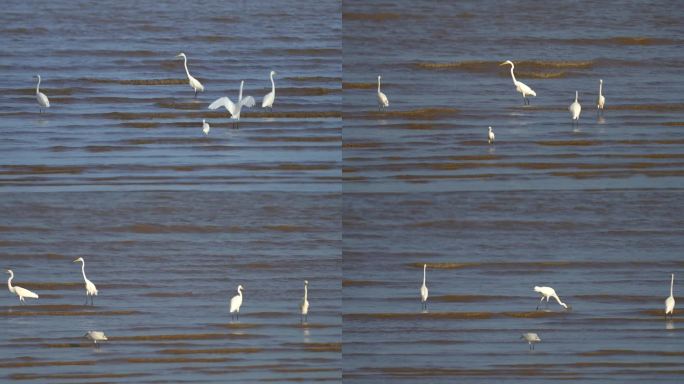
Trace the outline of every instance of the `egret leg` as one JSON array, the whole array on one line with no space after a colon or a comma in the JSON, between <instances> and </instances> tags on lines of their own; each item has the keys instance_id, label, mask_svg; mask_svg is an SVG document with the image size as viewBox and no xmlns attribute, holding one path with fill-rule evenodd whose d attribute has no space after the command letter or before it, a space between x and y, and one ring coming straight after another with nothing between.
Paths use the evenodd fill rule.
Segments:
<instances>
[{"instance_id":1,"label":"egret leg","mask_svg":"<svg viewBox=\"0 0 684 384\"><path fill-rule=\"evenodd\" d=\"M94 306L94 295L91 295L91 306Z\"/></svg>"},{"instance_id":2,"label":"egret leg","mask_svg":"<svg viewBox=\"0 0 684 384\"><path fill-rule=\"evenodd\" d=\"M197 90L195 88L195 92L194 96L196 99L197 94Z\"/></svg>"},{"instance_id":3,"label":"egret leg","mask_svg":"<svg viewBox=\"0 0 684 384\"><path fill-rule=\"evenodd\" d=\"M85 299L86 297L85 304L83 305L88 305L88 294L86 293Z\"/></svg>"}]
</instances>

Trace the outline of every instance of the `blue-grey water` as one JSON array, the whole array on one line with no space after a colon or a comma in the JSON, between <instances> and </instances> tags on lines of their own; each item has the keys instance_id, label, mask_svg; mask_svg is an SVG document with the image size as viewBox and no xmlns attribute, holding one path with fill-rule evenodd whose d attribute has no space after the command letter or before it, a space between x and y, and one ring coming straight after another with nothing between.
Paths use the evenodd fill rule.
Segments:
<instances>
[{"instance_id":1,"label":"blue-grey water","mask_svg":"<svg viewBox=\"0 0 684 384\"><path fill-rule=\"evenodd\" d=\"M682 9L672 2L518 2L514 1L422 2L402 1L343 2L343 116L343 379L349 383L406 382L454 383L529 382L681 382L684 375L682 325L676 308L673 321L664 320L664 300L669 294L670 274L675 273L675 298L681 290L684 275L682 189L684 185L684 105ZM534 285L551 285L571 309L566 311L553 301L538 311ZM505 60L516 62L516 77L537 91L526 107L514 87ZM419 292L423 264L427 263L428 311L422 314ZM577 89L583 110L578 126L572 126L568 109ZM378 74L390 104L386 111L377 110L376 91ZM532 352L519 336L525 332L537 332L543 341ZM596 112L599 79L603 79L606 108L601 117ZM487 145L487 126L492 126L498 141Z\"/></svg>"},{"instance_id":2,"label":"blue-grey water","mask_svg":"<svg viewBox=\"0 0 684 384\"><path fill-rule=\"evenodd\" d=\"M0 17L0 154L0 263L15 273L14 284L36 291L41 297L23 305L5 289L0 306L0 381L72 383L79 382L293 382L339 381L341 377L341 229L340 225L341 127L341 7L339 2L274 1L258 3L244 1L170 2L8 1ZM243 110L239 128L234 129L226 111L208 111L207 106L221 95L236 99L241 79L245 81L245 94L254 96L258 106ZM83 256L88 277L100 289L92 307L84 307L84 289L79 266L71 261ZM233 322L228 313L228 303L239 283L245 287L240 319ZM185 51L190 72L206 87L196 98L185 77L182 61L174 56ZM307 324L300 324L299 307L305 279L309 281L310 312ZM40 114L35 98L35 74L42 75L41 89L49 98L52 107ZM261 99L271 88L268 74L275 69L276 100L272 110L261 110ZM104 331L110 339L96 349L82 337L89 330ZM202 132L202 118L212 125L207 137Z\"/></svg>"}]
</instances>

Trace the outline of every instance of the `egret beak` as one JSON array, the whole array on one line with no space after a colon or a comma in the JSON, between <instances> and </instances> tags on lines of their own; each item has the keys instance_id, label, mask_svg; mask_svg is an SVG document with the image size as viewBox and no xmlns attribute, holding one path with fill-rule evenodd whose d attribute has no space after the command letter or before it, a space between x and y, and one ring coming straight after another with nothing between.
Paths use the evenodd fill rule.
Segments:
<instances>
[{"instance_id":1,"label":"egret beak","mask_svg":"<svg viewBox=\"0 0 684 384\"><path fill-rule=\"evenodd\" d=\"M507 63L505 62L502 63L498 65L501 66L507 65Z\"/></svg>"}]
</instances>

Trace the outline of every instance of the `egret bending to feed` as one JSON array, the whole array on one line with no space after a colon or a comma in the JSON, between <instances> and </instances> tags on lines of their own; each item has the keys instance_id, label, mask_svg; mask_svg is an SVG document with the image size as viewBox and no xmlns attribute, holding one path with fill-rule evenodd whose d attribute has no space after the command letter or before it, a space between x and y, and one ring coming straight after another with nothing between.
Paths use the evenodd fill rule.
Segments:
<instances>
[{"instance_id":1,"label":"egret bending to feed","mask_svg":"<svg viewBox=\"0 0 684 384\"><path fill-rule=\"evenodd\" d=\"M535 333L530 333L525 333L521 335L521 338L528 342L530 349L530 350L534 350L534 344L537 343L541 342L541 341L540 337Z\"/></svg>"},{"instance_id":2,"label":"egret bending to feed","mask_svg":"<svg viewBox=\"0 0 684 384\"><path fill-rule=\"evenodd\" d=\"M427 264L424 264L423 278L423 282L421 287L420 290L422 309L427 310L428 289L426 285L426 270Z\"/></svg>"},{"instance_id":3,"label":"egret bending to feed","mask_svg":"<svg viewBox=\"0 0 684 384\"><path fill-rule=\"evenodd\" d=\"M495 142L495 135L493 131L491 126L489 126L488 131L488 143L491 144Z\"/></svg>"},{"instance_id":4,"label":"egret bending to feed","mask_svg":"<svg viewBox=\"0 0 684 384\"><path fill-rule=\"evenodd\" d=\"M217 109L222 106L226 108L231 115L231 118L238 121L234 124L239 124L241 110L243 106L249 107L253 107L255 104L255 99L251 96L242 97L244 81L241 81L239 92L239 96L235 105L229 98L225 96L218 99L211 103L208 108L212 110Z\"/></svg>"},{"instance_id":5,"label":"egret bending to feed","mask_svg":"<svg viewBox=\"0 0 684 384\"><path fill-rule=\"evenodd\" d=\"M239 320L239 313L241 305L243 300L242 291L244 288L240 285L238 285L237 290L238 294L231 298L230 303L230 308L229 312L231 313L231 318L235 316L237 317L237 320ZM236 315L232 315L234 313Z\"/></svg>"},{"instance_id":6,"label":"egret bending to feed","mask_svg":"<svg viewBox=\"0 0 684 384\"><path fill-rule=\"evenodd\" d=\"M195 92L195 98L197 95L198 91L202 92L204 91L204 87L197 79L190 75L187 64L187 58L185 54L181 52L175 57L182 57L184 60L184 65L189 84L194 90Z\"/></svg>"},{"instance_id":7,"label":"egret bending to feed","mask_svg":"<svg viewBox=\"0 0 684 384\"><path fill-rule=\"evenodd\" d=\"M12 269L6 271L10 276L7 283L9 291L13 293L19 297L21 303L24 303L24 297L38 299L39 295L33 292L21 287L17 286L12 286L11 282L14 276Z\"/></svg>"},{"instance_id":8,"label":"egret bending to feed","mask_svg":"<svg viewBox=\"0 0 684 384\"><path fill-rule=\"evenodd\" d=\"M382 108L386 108L389 106L389 102L387 97L386 96L382 91L381 93L381 77L379 74L378 79L378 86L377 93L378 107L379 111Z\"/></svg>"},{"instance_id":9,"label":"egret bending to feed","mask_svg":"<svg viewBox=\"0 0 684 384\"><path fill-rule=\"evenodd\" d=\"M83 258L79 256L79 258L73 261L74 262L81 262L82 264L82 272L85 284L86 294L86 300L85 304L86 306L88 302L88 298L90 295L91 301L91 305L94 305L93 298L94 296L98 295L98 291L95 285L88 279L87 278L84 269L84 265L85 263Z\"/></svg>"},{"instance_id":10,"label":"egret bending to feed","mask_svg":"<svg viewBox=\"0 0 684 384\"><path fill-rule=\"evenodd\" d=\"M550 287L543 287L535 286L533 291L540 293L542 296L538 305L537 306L537 311L539 308L539 306L544 299L546 299L546 302L548 306L548 304L549 298L553 297L558 303L566 309L568 308L568 306L560 300L554 289Z\"/></svg>"},{"instance_id":11,"label":"egret bending to feed","mask_svg":"<svg viewBox=\"0 0 684 384\"><path fill-rule=\"evenodd\" d=\"M576 96L574 102L569 106L569 110L573 121L573 123L578 123L578 120L580 116L581 110L581 106L578 101L578 91L576 91Z\"/></svg>"},{"instance_id":12,"label":"egret bending to feed","mask_svg":"<svg viewBox=\"0 0 684 384\"><path fill-rule=\"evenodd\" d=\"M210 125L207 123L206 123L205 119L202 120L203 124L203 131L205 135L208 135L210 131Z\"/></svg>"},{"instance_id":13,"label":"egret bending to feed","mask_svg":"<svg viewBox=\"0 0 684 384\"><path fill-rule=\"evenodd\" d=\"M44 93L40 92L39 88L41 81L41 75L37 75L33 77L38 79L38 80L36 88L36 96L39 107L40 113L42 113L42 108L46 108L46 109L50 107L50 103L48 98Z\"/></svg>"},{"instance_id":14,"label":"egret bending to feed","mask_svg":"<svg viewBox=\"0 0 684 384\"><path fill-rule=\"evenodd\" d=\"M300 305L302 320L301 318L302 322L303 323L308 321L308 311L309 307L308 294L308 282L306 279L304 282L304 295Z\"/></svg>"},{"instance_id":15,"label":"egret bending to feed","mask_svg":"<svg viewBox=\"0 0 684 384\"><path fill-rule=\"evenodd\" d=\"M670 295L665 301L665 316L667 317L668 313L669 314L671 318L674 314L675 300L673 296L673 292L674 274L672 274L671 279L671 288Z\"/></svg>"},{"instance_id":16,"label":"egret bending to feed","mask_svg":"<svg viewBox=\"0 0 684 384\"><path fill-rule=\"evenodd\" d=\"M599 89L599 95L597 101L597 111L598 109L599 113L602 113L603 109L604 109L605 99L604 95L602 93L602 88L603 80L601 79L598 81L600 82Z\"/></svg>"},{"instance_id":17,"label":"egret bending to feed","mask_svg":"<svg viewBox=\"0 0 684 384\"><path fill-rule=\"evenodd\" d=\"M536 97L536 93L527 85L521 82L516 80L514 73L514 64L509 60L499 65L501 66L509 64L512 66L510 70L512 79L515 86L517 92L521 93L523 98L524 104L529 104L529 100L527 97L528 95Z\"/></svg>"},{"instance_id":18,"label":"egret bending to feed","mask_svg":"<svg viewBox=\"0 0 684 384\"><path fill-rule=\"evenodd\" d=\"M98 331L89 331L83 336L92 341L97 345L98 340L99 341L106 341L108 340L104 332Z\"/></svg>"},{"instance_id":19,"label":"egret bending to feed","mask_svg":"<svg viewBox=\"0 0 684 384\"><path fill-rule=\"evenodd\" d=\"M275 86L273 76L278 74L274 71L270 71L270 79L272 84L272 88L271 92L270 92L264 96L262 103L262 108L266 108L268 107L272 109L273 104L275 99Z\"/></svg>"}]
</instances>

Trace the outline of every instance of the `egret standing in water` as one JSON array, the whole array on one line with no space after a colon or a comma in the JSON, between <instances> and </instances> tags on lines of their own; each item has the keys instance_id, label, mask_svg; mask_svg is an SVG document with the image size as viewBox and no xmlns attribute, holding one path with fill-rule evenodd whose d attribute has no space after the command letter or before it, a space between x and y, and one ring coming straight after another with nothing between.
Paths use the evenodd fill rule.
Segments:
<instances>
[{"instance_id":1,"label":"egret standing in water","mask_svg":"<svg viewBox=\"0 0 684 384\"><path fill-rule=\"evenodd\" d=\"M572 118L573 122L578 124L578 120L580 116L581 110L581 106L578 101L578 91L576 91L576 96L574 101L568 108Z\"/></svg>"},{"instance_id":2,"label":"egret standing in water","mask_svg":"<svg viewBox=\"0 0 684 384\"><path fill-rule=\"evenodd\" d=\"M603 94L602 93L602 88L603 80L601 79L598 81L600 82L599 89L599 95L597 101L597 109L600 114L602 114L604 108L605 102L605 98Z\"/></svg>"},{"instance_id":3,"label":"egret standing in water","mask_svg":"<svg viewBox=\"0 0 684 384\"><path fill-rule=\"evenodd\" d=\"M554 289L550 287L543 287L535 286L534 291L539 293L541 294L541 298L539 303L536 309L538 310L541 303L545 298L546 300L547 306L548 304L549 298L553 297L558 303L566 309L568 308L568 306L560 300Z\"/></svg>"},{"instance_id":4,"label":"egret standing in water","mask_svg":"<svg viewBox=\"0 0 684 384\"><path fill-rule=\"evenodd\" d=\"M205 136L209 134L210 130L210 125L207 123L206 123L205 119L202 120L203 124L203 132Z\"/></svg>"},{"instance_id":5,"label":"egret standing in water","mask_svg":"<svg viewBox=\"0 0 684 384\"><path fill-rule=\"evenodd\" d=\"M308 311L309 307L308 294L308 282L306 279L304 282L304 295L300 305L302 319L301 320L302 324L308 321Z\"/></svg>"},{"instance_id":6,"label":"egret standing in water","mask_svg":"<svg viewBox=\"0 0 684 384\"><path fill-rule=\"evenodd\" d=\"M40 92L39 88L41 81L41 75L37 75L33 77L38 79L38 80L36 88L36 98L39 105L39 109L41 114L42 112L42 108L46 108L46 109L50 107L50 103L48 98L44 93Z\"/></svg>"},{"instance_id":7,"label":"egret standing in water","mask_svg":"<svg viewBox=\"0 0 684 384\"><path fill-rule=\"evenodd\" d=\"M674 273L673 275L672 273L671 280L671 288L670 295L665 301L665 316L667 317L668 313L671 317L673 317L675 304L675 300L673 294Z\"/></svg>"},{"instance_id":8,"label":"egret standing in water","mask_svg":"<svg viewBox=\"0 0 684 384\"><path fill-rule=\"evenodd\" d=\"M86 300L85 305L87 305L88 301L88 297L90 296L91 301L91 305L94 305L93 298L94 296L98 295L98 291L95 285L88 279L87 278L84 269L84 265L85 263L83 258L79 256L79 258L73 261L74 262L81 262L82 264L82 272L85 284L86 294Z\"/></svg>"},{"instance_id":9,"label":"egret standing in water","mask_svg":"<svg viewBox=\"0 0 684 384\"><path fill-rule=\"evenodd\" d=\"M264 96L262 103L262 108L271 108L271 111L275 98L275 86L273 76L278 74L274 71L270 71L270 79L272 84L272 88L271 92L270 92Z\"/></svg>"},{"instance_id":10,"label":"egret standing in water","mask_svg":"<svg viewBox=\"0 0 684 384\"><path fill-rule=\"evenodd\" d=\"M424 265L423 278L423 282L421 288L420 287L420 292L422 307L423 310L427 310L428 289L426 285L426 269L427 265L425 263Z\"/></svg>"},{"instance_id":11,"label":"egret standing in water","mask_svg":"<svg viewBox=\"0 0 684 384\"><path fill-rule=\"evenodd\" d=\"M530 333L525 333L521 335L521 338L525 340L529 344L530 350L534 350L534 344L540 342L541 342L541 340L539 336L535 333L528 332Z\"/></svg>"},{"instance_id":12,"label":"egret standing in water","mask_svg":"<svg viewBox=\"0 0 684 384\"><path fill-rule=\"evenodd\" d=\"M389 102L387 97L386 96L382 91L381 93L381 77L379 74L378 79L378 85L377 94L378 106L378 110L386 108L389 106Z\"/></svg>"},{"instance_id":13,"label":"egret standing in water","mask_svg":"<svg viewBox=\"0 0 684 384\"><path fill-rule=\"evenodd\" d=\"M12 270L8 270L6 271L10 276L7 283L9 291L13 293L19 297L20 303L24 304L24 298L33 298L38 299L39 295L27 289L17 286L12 286L11 282L14 276Z\"/></svg>"},{"instance_id":14,"label":"egret standing in water","mask_svg":"<svg viewBox=\"0 0 684 384\"><path fill-rule=\"evenodd\" d=\"M239 320L239 313L241 305L243 300L242 291L244 288L240 285L238 285L237 290L238 294L231 298L230 303L230 308L231 318L237 317L237 320ZM232 315L234 313L236 314Z\"/></svg>"},{"instance_id":15,"label":"egret standing in water","mask_svg":"<svg viewBox=\"0 0 684 384\"><path fill-rule=\"evenodd\" d=\"M104 333L105 332L97 331L89 331L83 336L90 340L96 345L97 345L98 341L107 341L108 339Z\"/></svg>"},{"instance_id":16,"label":"egret standing in water","mask_svg":"<svg viewBox=\"0 0 684 384\"><path fill-rule=\"evenodd\" d=\"M488 143L491 144L495 142L495 135L493 131L491 126L489 126L488 131Z\"/></svg>"},{"instance_id":17,"label":"egret standing in water","mask_svg":"<svg viewBox=\"0 0 684 384\"><path fill-rule=\"evenodd\" d=\"M188 80L190 86L194 89L196 98L198 91L202 92L204 91L204 87L197 79L190 75L187 64L187 58L185 54L181 52L175 57L182 57L184 60L184 66Z\"/></svg>"},{"instance_id":18,"label":"egret standing in water","mask_svg":"<svg viewBox=\"0 0 684 384\"><path fill-rule=\"evenodd\" d=\"M527 85L521 82L516 80L514 73L514 64L509 60L499 65L501 66L509 64L511 65L511 69L510 69L512 80L516 88L516 91L522 94L523 99L524 103L529 105L529 100L527 97L528 95L536 97L536 93Z\"/></svg>"},{"instance_id":19,"label":"egret standing in water","mask_svg":"<svg viewBox=\"0 0 684 384\"><path fill-rule=\"evenodd\" d=\"M225 96L218 99L211 103L208 108L212 111L221 107L225 107L231 115L231 118L237 121L234 125L239 124L241 110L243 106L249 107L253 107L255 104L255 99L251 96L242 97L244 82L245 81L241 81L239 92L239 96L235 105L229 98Z\"/></svg>"}]
</instances>

